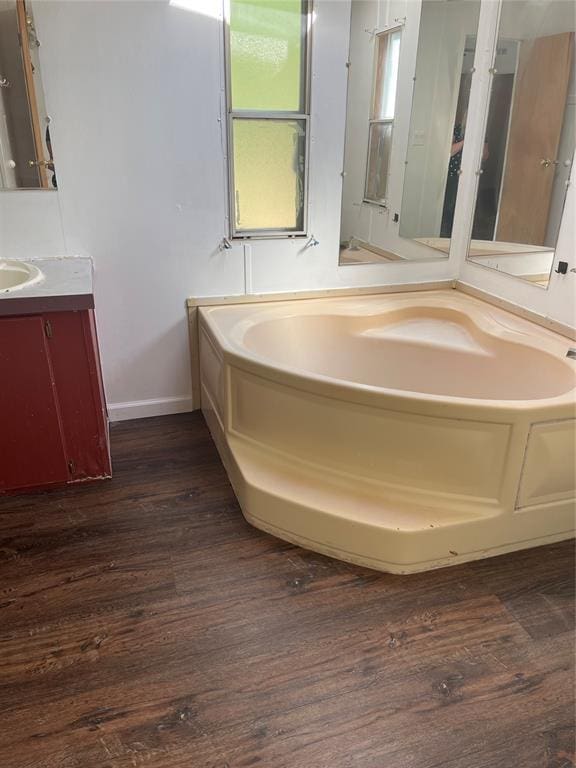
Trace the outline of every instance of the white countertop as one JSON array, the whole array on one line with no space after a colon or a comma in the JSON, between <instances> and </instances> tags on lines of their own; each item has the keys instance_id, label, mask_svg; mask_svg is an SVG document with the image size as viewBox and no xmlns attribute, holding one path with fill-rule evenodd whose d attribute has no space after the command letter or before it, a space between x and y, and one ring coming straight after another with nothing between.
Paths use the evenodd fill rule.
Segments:
<instances>
[{"instance_id":1,"label":"white countertop","mask_svg":"<svg viewBox=\"0 0 576 768\"><path fill-rule=\"evenodd\" d=\"M0 317L7 316L38 314L49 312L75 310L88 310L94 308L93 289L93 265L90 257L76 256L56 256L43 258L21 259L22 262L36 266L42 272L42 278L26 286L6 291L0 291Z\"/></svg>"},{"instance_id":2,"label":"white countertop","mask_svg":"<svg viewBox=\"0 0 576 768\"><path fill-rule=\"evenodd\" d=\"M28 259L22 259L26 263L33 264L41 270L43 278L34 284L6 292L0 292L0 301L4 300L86 295L93 295L93 267L91 258L83 256L63 256Z\"/></svg>"}]
</instances>

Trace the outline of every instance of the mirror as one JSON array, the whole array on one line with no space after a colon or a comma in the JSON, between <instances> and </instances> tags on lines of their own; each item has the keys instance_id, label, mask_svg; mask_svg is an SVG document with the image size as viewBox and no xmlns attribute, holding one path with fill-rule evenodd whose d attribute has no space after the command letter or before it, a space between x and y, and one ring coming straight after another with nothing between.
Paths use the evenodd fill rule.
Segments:
<instances>
[{"instance_id":1,"label":"mirror","mask_svg":"<svg viewBox=\"0 0 576 768\"><path fill-rule=\"evenodd\" d=\"M40 74L38 55L39 44L31 11L22 0L0 0L0 189L38 188L53 189L57 186L50 136L49 120L46 110Z\"/></svg>"},{"instance_id":2,"label":"mirror","mask_svg":"<svg viewBox=\"0 0 576 768\"><path fill-rule=\"evenodd\" d=\"M400 224L400 236L412 239L448 254L450 246L462 155L466 134L480 4L479 0L454 0L450 2L425 0L422 4L418 50Z\"/></svg>"},{"instance_id":3,"label":"mirror","mask_svg":"<svg viewBox=\"0 0 576 768\"><path fill-rule=\"evenodd\" d=\"M343 192L340 239L340 265L350 264L446 258L449 250L451 226L459 177L458 173L463 144L480 6L480 0L422 0L417 48L413 37L401 22L385 26L380 23L378 0L356 0L352 3ZM410 23L419 17L412 5ZM411 116L408 138L406 132L410 108Z\"/></svg>"},{"instance_id":4,"label":"mirror","mask_svg":"<svg viewBox=\"0 0 576 768\"><path fill-rule=\"evenodd\" d=\"M345 154L344 158L339 261L340 265L391 261L401 259L386 247L386 222L388 215L388 198L396 107L402 30L400 26L378 30L378 0L355 0L351 5L351 17L348 76Z\"/></svg>"},{"instance_id":5,"label":"mirror","mask_svg":"<svg viewBox=\"0 0 576 768\"><path fill-rule=\"evenodd\" d=\"M575 19L573 3L563 0L504 0L501 11L481 165L479 169L473 225L467 258L479 265L504 272L543 287L547 287L554 256L574 154L576 105L574 63L574 39Z\"/></svg>"}]
</instances>

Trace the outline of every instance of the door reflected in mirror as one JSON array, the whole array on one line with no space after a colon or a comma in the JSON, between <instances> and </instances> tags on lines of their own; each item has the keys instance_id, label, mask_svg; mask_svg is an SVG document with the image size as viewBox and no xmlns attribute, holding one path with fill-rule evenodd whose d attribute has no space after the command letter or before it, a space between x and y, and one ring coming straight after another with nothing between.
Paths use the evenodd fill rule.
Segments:
<instances>
[{"instance_id":1,"label":"door reflected in mirror","mask_svg":"<svg viewBox=\"0 0 576 768\"><path fill-rule=\"evenodd\" d=\"M37 35L31 10L23 0L0 0L0 189L38 188L53 189L57 187L49 124L40 75L38 51L40 44Z\"/></svg>"},{"instance_id":2,"label":"door reflected in mirror","mask_svg":"<svg viewBox=\"0 0 576 768\"><path fill-rule=\"evenodd\" d=\"M564 0L503 0L494 63L482 161L479 169L475 208L468 259L479 265L501 271L543 287L547 287L553 262L574 154L576 100L574 66L574 6Z\"/></svg>"}]
</instances>

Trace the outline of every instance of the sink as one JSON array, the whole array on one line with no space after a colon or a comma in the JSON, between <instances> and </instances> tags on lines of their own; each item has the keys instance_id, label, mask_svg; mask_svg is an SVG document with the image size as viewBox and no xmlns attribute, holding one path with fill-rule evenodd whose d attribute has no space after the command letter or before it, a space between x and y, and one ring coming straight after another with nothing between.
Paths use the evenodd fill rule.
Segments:
<instances>
[{"instance_id":1,"label":"sink","mask_svg":"<svg viewBox=\"0 0 576 768\"><path fill-rule=\"evenodd\" d=\"M38 282L42 279L43 274L39 268L33 264L18 260L10 259L0 259L0 294L9 293L13 291L22 289Z\"/></svg>"}]
</instances>

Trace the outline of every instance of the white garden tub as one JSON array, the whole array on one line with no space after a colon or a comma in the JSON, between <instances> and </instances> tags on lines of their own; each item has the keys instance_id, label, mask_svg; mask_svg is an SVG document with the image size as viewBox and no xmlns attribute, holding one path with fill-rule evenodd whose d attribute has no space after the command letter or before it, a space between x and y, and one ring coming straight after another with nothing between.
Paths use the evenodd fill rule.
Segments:
<instances>
[{"instance_id":1,"label":"white garden tub","mask_svg":"<svg viewBox=\"0 0 576 768\"><path fill-rule=\"evenodd\" d=\"M460 292L449 290L208 307L201 308L199 322L202 408L248 522L288 541L341 559L392 572L408 573L560 540L573 535L575 449L574 445L576 361L565 357L572 343L566 338Z\"/></svg>"}]
</instances>

